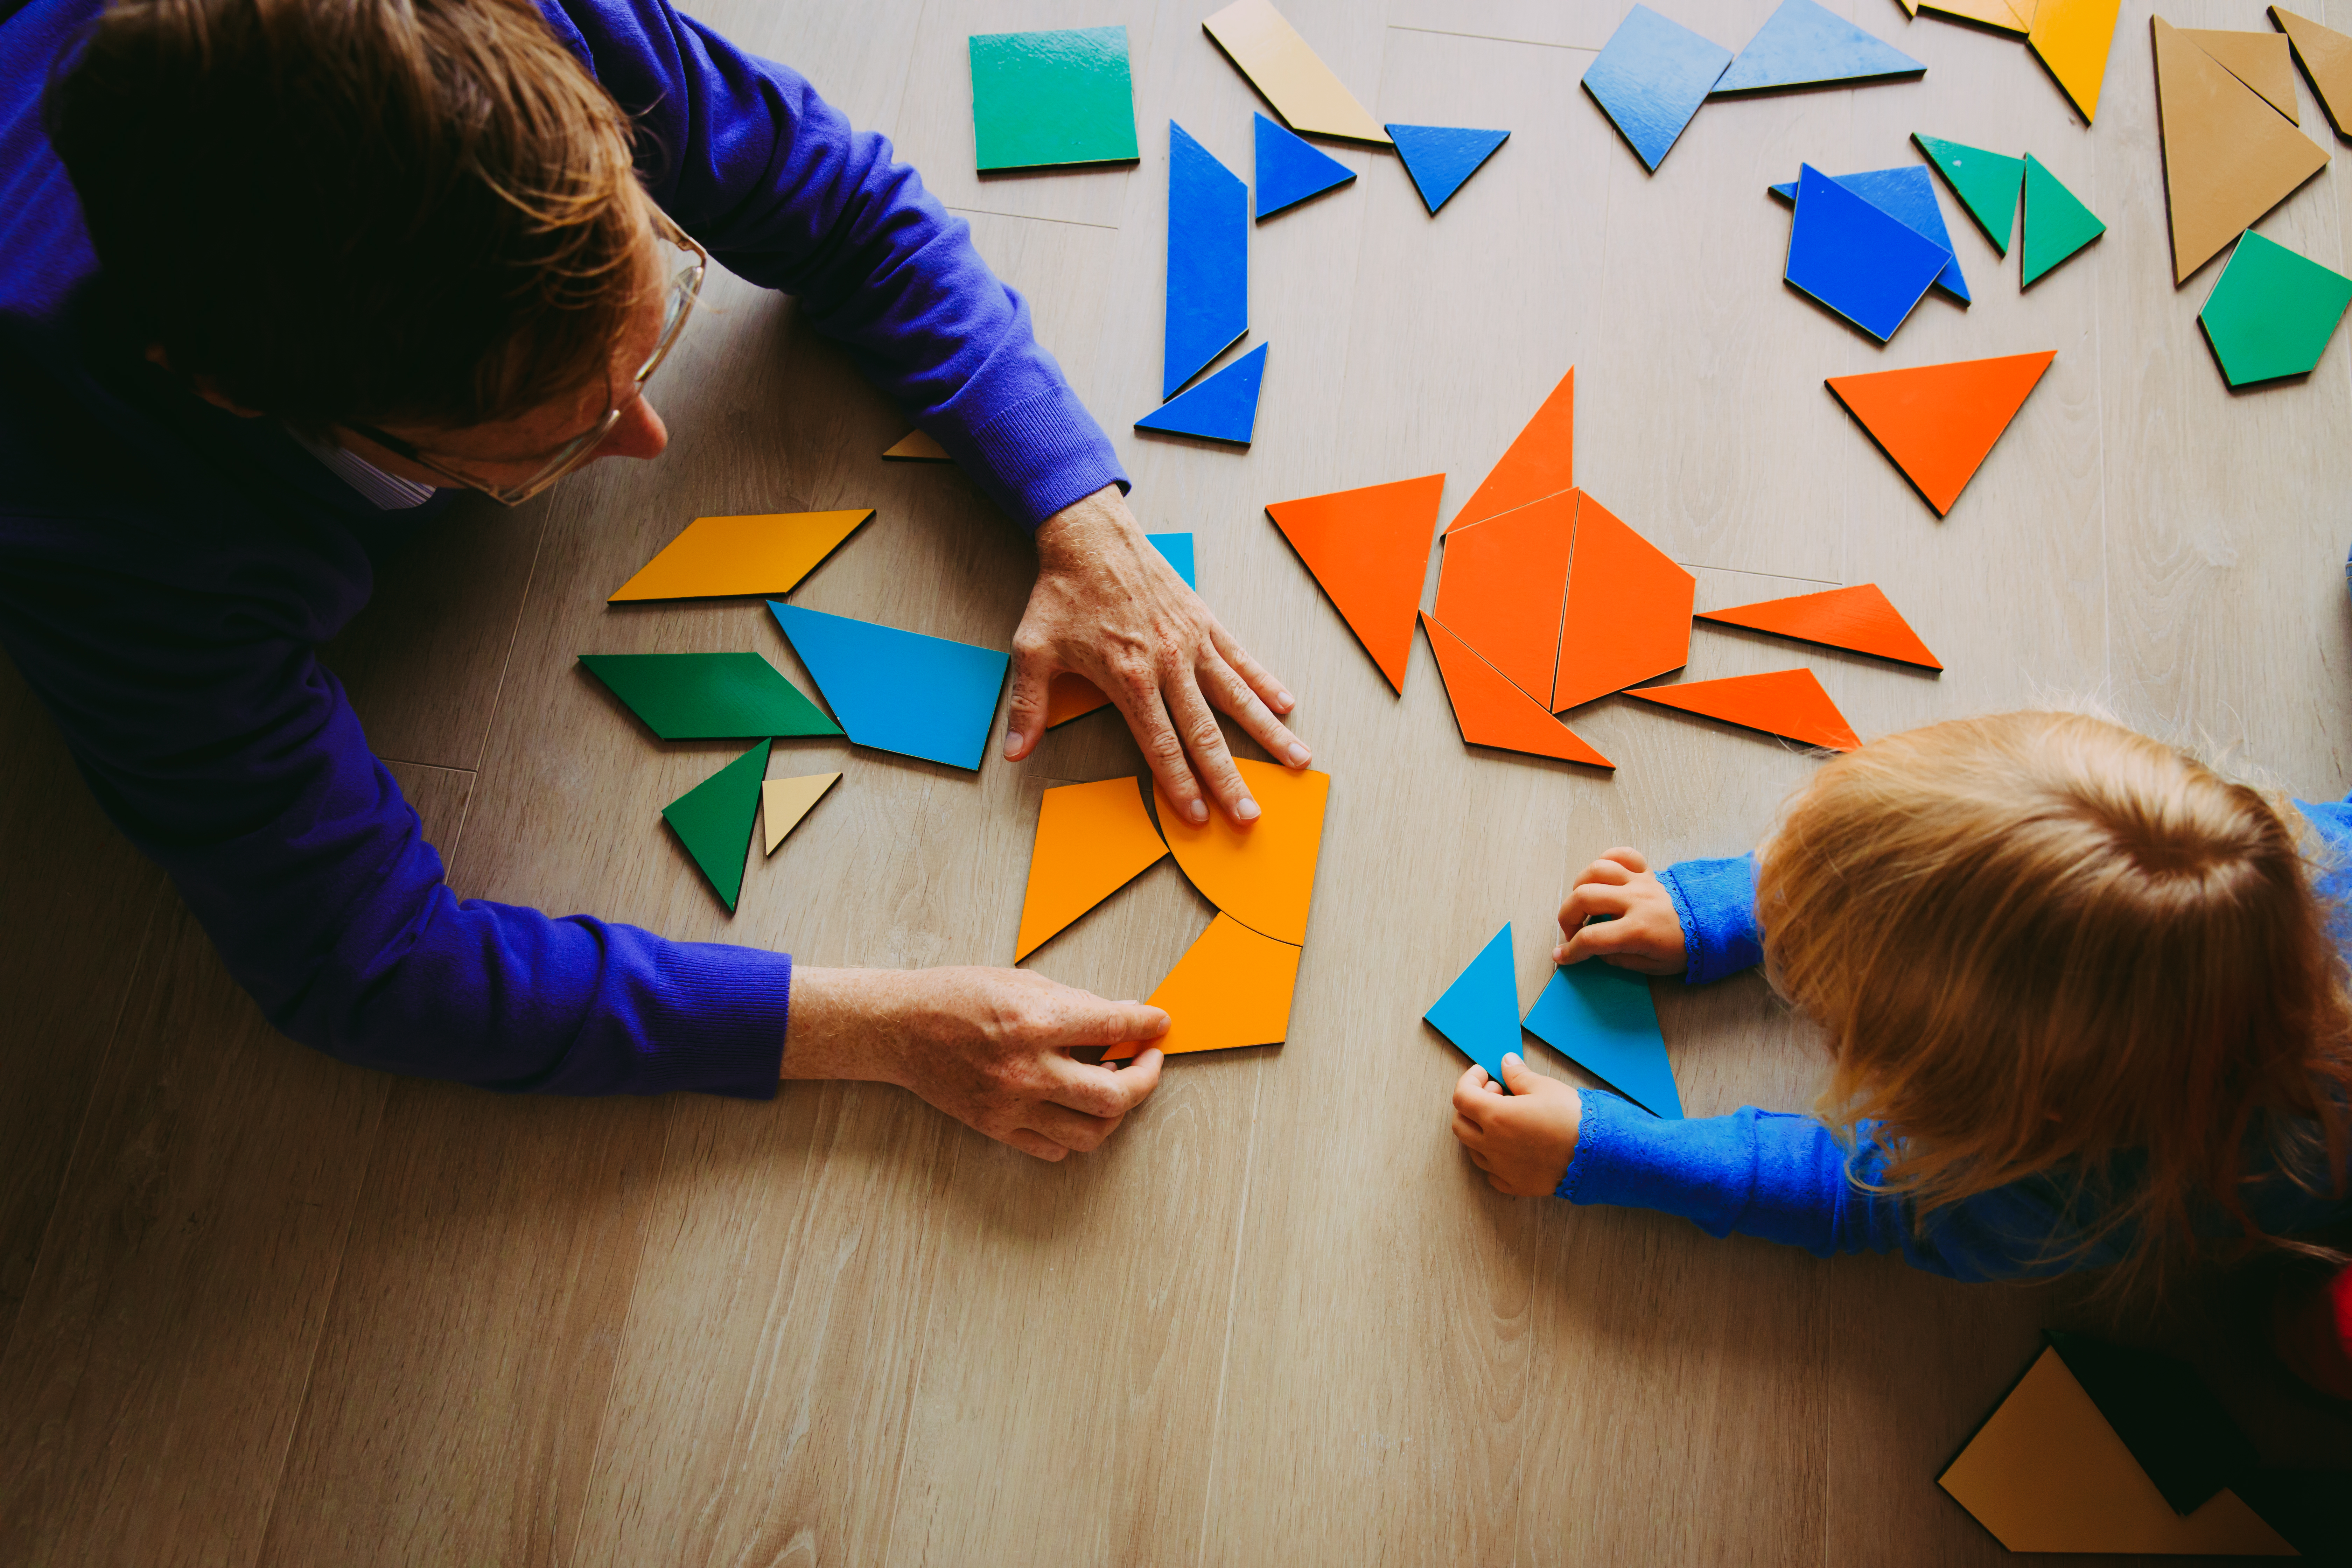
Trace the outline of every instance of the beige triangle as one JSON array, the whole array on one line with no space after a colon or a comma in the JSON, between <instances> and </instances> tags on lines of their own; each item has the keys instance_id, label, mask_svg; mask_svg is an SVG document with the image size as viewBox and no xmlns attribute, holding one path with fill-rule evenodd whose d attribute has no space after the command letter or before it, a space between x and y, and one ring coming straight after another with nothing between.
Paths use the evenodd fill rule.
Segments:
<instances>
[{"instance_id":1,"label":"beige triangle","mask_svg":"<svg viewBox=\"0 0 2352 1568\"><path fill-rule=\"evenodd\" d=\"M762 819L764 833L764 854L771 854L814 805L843 775L837 773L763 781L761 788Z\"/></svg>"},{"instance_id":2,"label":"beige triangle","mask_svg":"<svg viewBox=\"0 0 2352 1568\"><path fill-rule=\"evenodd\" d=\"M2293 122L2299 123L2289 39L2281 33L2180 29L2180 36L2195 43Z\"/></svg>"},{"instance_id":3,"label":"beige triangle","mask_svg":"<svg viewBox=\"0 0 2352 1568\"><path fill-rule=\"evenodd\" d=\"M2177 284L2181 283L2328 163L2329 156L2214 59L2160 17L2152 17L2165 172Z\"/></svg>"},{"instance_id":4,"label":"beige triangle","mask_svg":"<svg viewBox=\"0 0 2352 1568\"><path fill-rule=\"evenodd\" d=\"M2031 30L2032 0L2021 0L2021 5L2012 5L2010 0L1920 0L1920 8L1937 15L1977 22L2003 32L2022 36Z\"/></svg>"},{"instance_id":5,"label":"beige triangle","mask_svg":"<svg viewBox=\"0 0 2352 1568\"><path fill-rule=\"evenodd\" d=\"M887 459L908 461L952 461L950 455L931 436L919 428L910 432L883 453L882 457Z\"/></svg>"},{"instance_id":6,"label":"beige triangle","mask_svg":"<svg viewBox=\"0 0 2352 1568\"><path fill-rule=\"evenodd\" d=\"M2285 33L2314 91L2337 134L2352 141L2352 37L2273 5L2268 10L2273 22Z\"/></svg>"}]
</instances>

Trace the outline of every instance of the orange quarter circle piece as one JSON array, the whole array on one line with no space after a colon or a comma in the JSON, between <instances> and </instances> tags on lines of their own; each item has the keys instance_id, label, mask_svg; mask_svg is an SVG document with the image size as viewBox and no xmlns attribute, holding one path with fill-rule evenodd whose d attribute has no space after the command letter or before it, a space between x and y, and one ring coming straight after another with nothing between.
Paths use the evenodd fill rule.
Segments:
<instances>
[{"instance_id":1,"label":"orange quarter circle piece","mask_svg":"<svg viewBox=\"0 0 2352 1568\"><path fill-rule=\"evenodd\" d=\"M1154 781L1158 815L1171 851L1192 884L1216 908L1260 934L1297 946L1304 942L1330 782L1327 773L1236 758L1234 763L1262 815L1247 827L1237 826L1213 806L1204 825L1187 823Z\"/></svg>"},{"instance_id":2,"label":"orange quarter circle piece","mask_svg":"<svg viewBox=\"0 0 2352 1568\"><path fill-rule=\"evenodd\" d=\"M1577 508L1573 490L1445 534L1435 605L1435 617L1539 704L1551 694L1558 656L1562 605L1568 587Z\"/></svg>"},{"instance_id":3,"label":"orange quarter circle piece","mask_svg":"<svg viewBox=\"0 0 2352 1568\"><path fill-rule=\"evenodd\" d=\"M1402 694L1433 530L1439 514L1444 475L1439 474L1269 504L1265 508L1397 693Z\"/></svg>"},{"instance_id":4,"label":"orange quarter circle piece","mask_svg":"<svg viewBox=\"0 0 2352 1568\"><path fill-rule=\"evenodd\" d=\"M1579 492L1573 559L1563 616L1557 675L1548 707L1560 712L1679 668L1687 662L1696 578L1585 492Z\"/></svg>"},{"instance_id":5,"label":"orange quarter circle piece","mask_svg":"<svg viewBox=\"0 0 2352 1568\"><path fill-rule=\"evenodd\" d=\"M1756 603L1700 614L1698 620L1744 627L1939 670L1944 668L1874 583Z\"/></svg>"},{"instance_id":6,"label":"orange quarter circle piece","mask_svg":"<svg viewBox=\"0 0 2352 1568\"><path fill-rule=\"evenodd\" d=\"M1574 487L1573 451L1574 370L1571 366L1447 528L1449 533Z\"/></svg>"},{"instance_id":7,"label":"orange quarter circle piece","mask_svg":"<svg viewBox=\"0 0 2352 1568\"><path fill-rule=\"evenodd\" d=\"M1169 853L1145 810L1137 779L1120 777L1050 788L1044 793L1016 946L1016 963Z\"/></svg>"},{"instance_id":8,"label":"orange quarter circle piece","mask_svg":"<svg viewBox=\"0 0 2352 1568\"><path fill-rule=\"evenodd\" d=\"M1170 1014L1171 1029L1156 1040L1121 1043L1105 1053L1105 1060L1128 1059L1151 1047L1173 1054L1277 1044L1284 1041L1302 949L1265 937L1220 912L1147 1001Z\"/></svg>"},{"instance_id":9,"label":"orange quarter circle piece","mask_svg":"<svg viewBox=\"0 0 2352 1568\"><path fill-rule=\"evenodd\" d=\"M1111 705L1108 697L1087 677L1066 670L1053 677L1048 686L1046 724L1049 729Z\"/></svg>"},{"instance_id":10,"label":"orange quarter circle piece","mask_svg":"<svg viewBox=\"0 0 2352 1568\"><path fill-rule=\"evenodd\" d=\"M1799 668L1761 674L1633 689L1626 695L1831 750L1857 750L1861 741L1810 669Z\"/></svg>"},{"instance_id":11,"label":"orange quarter circle piece","mask_svg":"<svg viewBox=\"0 0 2352 1568\"><path fill-rule=\"evenodd\" d=\"M2054 359L2054 351L1828 378L1827 386L1940 516L1948 511Z\"/></svg>"},{"instance_id":12,"label":"orange quarter circle piece","mask_svg":"<svg viewBox=\"0 0 2352 1568\"><path fill-rule=\"evenodd\" d=\"M1486 662L1443 624L1424 614L1422 623L1437 659L1443 682L1465 742L1608 768L1615 765Z\"/></svg>"}]
</instances>

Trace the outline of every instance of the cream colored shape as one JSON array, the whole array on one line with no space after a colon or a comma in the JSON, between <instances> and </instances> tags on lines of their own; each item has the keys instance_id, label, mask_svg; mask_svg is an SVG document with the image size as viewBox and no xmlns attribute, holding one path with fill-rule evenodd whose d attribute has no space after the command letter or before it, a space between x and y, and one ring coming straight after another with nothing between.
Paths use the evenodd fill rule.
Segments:
<instances>
[{"instance_id":1,"label":"cream colored shape","mask_svg":"<svg viewBox=\"0 0 2352 1568\"><path fill-rule=\"evenodd\" d=\"M934 437L919 428L910 432L881 455L886 459L909 461L952 461L951 457Z\"/></svg>"},{"instance_id":2,"label":"cream colored shape","mask_svg":"<svg viewBox=\"0 0 2352 1568\"><path fill-rule=\"evenodd\" d=\"M2008 0L1922 0L1920 7L1933 15L1977 22L2006 33L2021 37L2030 32L2032 6L2029 2L2021 9Z\"/></svg>"},{"instance_id":3,"label":"cream colored shape","mask_svg":"<svg viewBox=\"0 0 2352 1568\"><path fill-rule=\"evenodd\" d=\"M2196 44L2293 122L2299 124L2290 41L2284 33L2179 29L2180 36Z\"/></svg>"},{"instance_id":4,"label":"cream colored shape","mask_svg":"<svg viewBox=\"0 0 2352 1568\"><path fill-rule=\"evenodd\" d=\"M1237 0L1203 21L1203 28L1295 132L1391 145L1391 141L1381 122L1367 111L1269 0Z\"/></svg>"},{"instance_id":5,"label":"cream colored shape","mask_svg":"<svg viewBox=\"0 0 2352 1568\"><path fill-rule=\"evenodd\" d=\"M2329 154L2287 122L2272 106L2160 16L2151 18L2157 68L2164 171L2178 284L2188 279L2329 162Z\"/></svg>"},{"instance_id":6,"label":"cream colored shape","mask_svg":"<svg viewBox=\"0 0 2352 1568\"><path fill-rule=\"evenodd\" d=\"M764 780L761 788L762 819L764 840L763 855L772 853L842 774L838 772L830 773Z\"/></svg>"}]
</instances>

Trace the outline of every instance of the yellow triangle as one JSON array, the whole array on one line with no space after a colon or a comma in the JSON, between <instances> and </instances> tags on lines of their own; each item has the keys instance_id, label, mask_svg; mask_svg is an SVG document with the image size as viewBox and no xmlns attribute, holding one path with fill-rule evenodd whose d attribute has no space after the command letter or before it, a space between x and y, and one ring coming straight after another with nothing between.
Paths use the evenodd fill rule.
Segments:
<instances>
[{"instance_id":1,"label":"yellow triangle","mask_svg":"<svg viewBox=\"0 0 2352 1568\"><path fill-rule=\"evenodd\" d=\"M787 593L873 513L872 508L830 511L698 518L614 594L607 602L740 595L774 595Z\"/></svg>"},{"instance_id":2,"label":"yellow triangle","mask_svg":"<svg viewBox=\"0 0 2352 1568\"><path fill-rule=\"evenodd\" d=\"M2095 119L2121 0L2041 0L2033 12L2028 41L2088 122Z\"/></svg>"},{"instance_id":3,"label":"yellow triangle","mask_svg":"<svg viewBox=\"0 0 2352 1568\"><path fill-rule=\"evenodd\" d=\"M2289 38L2283 33L2179 29L2180 36L2193 42L2293 122L2299 123Z\"/></svg>"},{"instance_id":4,"label":"yellow triangle","mask_svg":"<svg viewBox=\"0 0 2352 1568\"><path fill-rule=\"evenodd\" d=\"M2026 0L2024 15L2008 0L1922 0L1919 7L1936 15L1977 22L2012 35L2026 35L2031 27L2032 0Z\"/></svg>"},{"instance_id":5,"label":"yellow triangle","mask_svg":"<svg viewBox=\"0 0 2352 1568\"><path fill-rule=\"evenodd\" d=\"M931 436L919 428L912 431L881 454L885 459L907 461L953 461L950 454Z\"/></svg>"},{"instance_id":6,"label":"yellow triangle","mask_svg":"<svg viewBox=\"0 0 2352 1568\"><path fill-rule=\"evenodd\" d=\"M2165 174L2177 282L2182 282L2330 161L2326 153L2298 131L2263 100L2161 17L2152 17Z\"/></svg>"},{"instance_id":7,"label":"yellow triangle","mask_svg":"<svg viewBox=\"0 0 2352 1568\"><path fill-rule=\"evenodd\" d=\"M838 772L830 773L764 780L761 788L762 822L764 836L763 854L772 854L814 805L843 775Z\"/></svg>"}]
</instances>

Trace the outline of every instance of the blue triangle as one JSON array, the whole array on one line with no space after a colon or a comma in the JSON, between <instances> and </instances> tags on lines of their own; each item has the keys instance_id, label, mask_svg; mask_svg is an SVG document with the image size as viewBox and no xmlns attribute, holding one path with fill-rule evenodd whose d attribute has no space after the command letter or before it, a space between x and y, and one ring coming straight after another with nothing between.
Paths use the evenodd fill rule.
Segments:
<instances>
[{"instance_id":1,"label":"blue triangle","mask_svg":"<svg viewBox=\"0 0 2352 1568\"><path fill-rule=\"evenodd\" d=\"M1509 135L1509 131L1392 124L1385 126L1433 216Z\"/></svg>"},{"instance_id":2,"label":"blue triangle","mask_svg":"<svg viewBox=\"0 0 2352 1568\"><path fill-rule=\"evenodd\" d=\"M1356 178L1356 173L1260 112L1255 114L1255 217L1260 221L1299 202Z\"/></svg>"},{"instance_id":3,"label":"blue triangle","mask_svg":"<svg viewBox=\"0 0 2352 1568\"><path fill-rule=\"evenodd\" d=\"M982 761L1010 659L1004 653L769 600L772 614L854 744L974 770Z\"/></svg>"},{"instance_id":4,"label":"blue triangle","mask_svg":"<svg viewBox=\"0 0 2352 1568\"><path fill-rule=\"evenodd\" d=\"M1965 303L1972 301L1934 192L1934 183L1926 167L1909 165L1832 177L1834 181L1954 255L1937 276L1935 285ZM1793 205L1797 193L1796 181L1769 186L1770 193Z\"/></svg>"},{"instance_id":5,"label":"blue triangle","mask_svg":"<svg viewBox=\"0 0 2352 1568\"><path fill-rule=\"evenodd\" d=\"M1583 75L1580 82L1654 173L1732 60L1729 51L1637 3Z\"/></svg>"},{"instance_id":6,"label":"blue triangle","mask_svg":"<svg viewBox=\"0 0 2352 1568\"><path fill-rule=\"evenodd\" d=\"M1785 273L1786 280L1880 341L1888 341L1952 257L1950 253L1836 181L1808 164L1801 165Z\"/></svg>"},{"instance_id":7,"label":"blue triangle","mask_svg":"<svg viewBox=\"0 0 2352 1568\"><path fill-rule=\"evenodd\" d=\"M1247 258L1249 192L1245 184L1171 120L1162 396L1168 398L1247 330Z\"/></svg>"},{"instance_id":8,"label":"blue triangle","mask_svg":"<svg viewBox=\"0 0 2352 1568\"><path fill-rule=\"evenodd\" d=\"M1523 1023L1526 1029L1619 1092L1660 1117L1680 1120L1684 1114L1645 976L1609 965L1596 958L1557 970Z\"/></svg>"},{"instance_id":9,"label":"blue triangle","mask_svg":"<svg viewBox=\"0 0 2352 1568\"><path fill-rule=\"evenodd\" d=\"M1247 446L1252 437L1267 346L1263 344L1136 423L1134 427L1205 437Z\"/></svg>"},{"instance_id":10,"label":"blue triangle","mask_svg":"<svg viewBox=\"0 0 2352 1568\"><path fill-rule=\"evenodd\" d=\"M1195 573L1194 536L1191 531L1146 534L1147 539L1171 565L1189 586L1197 591L1198 586Z\"/></svg>"},{"instance_id":11,"label":"blue triangle","mask_svg":"<svg viewBox=\"0 0 2352 1568\"><path fill-rule=\"evenodd\" d=\"M1924 73L1926 66L1811 0L1784 0L1715 85L1713 95Z\"/></svg>"},{"instance_id":12,"label":"blue triangle","mask_svg":"<svg viewBox=\"0 0 2352 1568\"><path fill-rule=\"evenodd\" d=\"M1519 1029L1510 926L1507 922L1424 1016L1424 1019L1498 1083L1503 1079L1502 1056L1519 1049Z\"/></svg>"}]
</instances>

